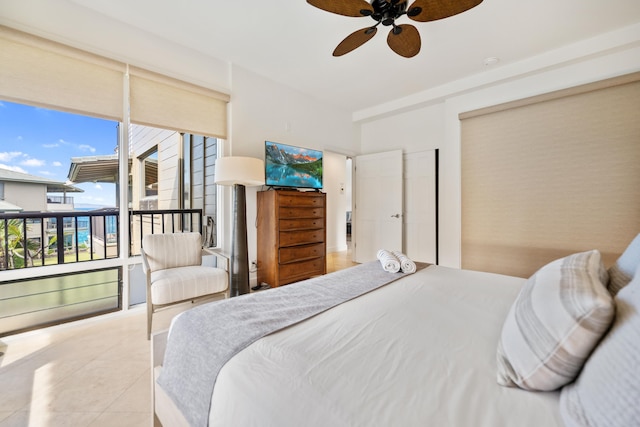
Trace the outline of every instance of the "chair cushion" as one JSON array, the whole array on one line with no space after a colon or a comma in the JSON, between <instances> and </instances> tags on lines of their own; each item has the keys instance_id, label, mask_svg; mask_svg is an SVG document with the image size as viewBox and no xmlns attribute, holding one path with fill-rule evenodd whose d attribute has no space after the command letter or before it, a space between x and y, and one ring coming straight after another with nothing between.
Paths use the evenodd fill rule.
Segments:
<instances>
[{"instance_id":1,"label":"chair cushion","mask_svg":"<svg viewBox=\"0 0 640 427\"><path fill-rule=\"evenodd\" d=\"M177 233L155 234L147 235L143 236L142 246L146 254L151 271L194 265L198 265L202 264L202 250L201 237L200 233L194 232L187 233Z\"/></svg>"},{"instance_id":2,"label":"chair cushion","mask_svg":"<svg viewBox=\"0 0 640 427\"><path fill-rule=\"evenodd\" d=\"M543 267L526 282L506 318L498 347L498 383L507 386L517 386L524 389L546 391L555 390L573 380L578 374L588 356L608 329L613 319L615 310L612 299L606 287L607 277L599 252L595 250L576 254L555 261Z\"/></svg>"},{"instance_id":3,"label":"chair cushion","mask_svg":"<svg viewBox=\"0 0 640 427\"><path fill-rule=\"evenodd\" d=\"M560 403L560 412L567 427L589 426L594 427L619 427L640 426L640 281L640 267L635 273L631 282L620 291L615 298L616 308L616 317L611 329L591 355L575 383L566 386L562 389Z\"/></svg>"},{"instance_id":4,"label":"chair cushion","mask_svg":"<svg viewBox=\"0 0 640 427\"><path fill-rule=\"evenodd\" d=\"M187 266L156 271L151 273L152 291L152 303L156 305L166 304L178 301L186 300L209 294L226 291L228 284L228 277L226 271L218 268L205 266Z\"/></svg>"}]
</instances>

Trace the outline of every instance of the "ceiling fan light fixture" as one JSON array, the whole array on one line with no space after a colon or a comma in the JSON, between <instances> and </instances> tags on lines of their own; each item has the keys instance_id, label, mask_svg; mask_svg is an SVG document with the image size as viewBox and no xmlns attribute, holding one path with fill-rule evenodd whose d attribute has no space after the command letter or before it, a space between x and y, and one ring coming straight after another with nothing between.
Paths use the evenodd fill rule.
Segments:
<instances>
[{"instance_id":1,"label":"ceiling fan light fixture","mask_svg":"<svg viewBox=\"0 0 640 427\"><path fill-rule=\"evenodd\" d=\"M407 16L412 17L414 17L418 15L422 12L422 8L418 6L417 7L413 7L407 12Z\"/></svg>"},{"instance_id":2,"label":"ceiling fan light fixture","mask_svg":"<svg viewBox=\"0 0 640 427\"><path fill-rule=\"evenodd\" d=\"M363 44L375 35L376 27L380 24L393 27L389 33L387 43L392 50L401 56L409 58L415 56L420 50L421 41L418 31L413 25L403 24L397 25L396 20L406 14L410 20L421 22L428 22L450 17L466 11L479 5L484 0L414 0L409 8L407 0L306 0L309 4L323 10L341 15L354 17L369 16L377 22L373 27L365 28L356 31L345 38L336 48L333 53L334 56L340 56L353 50Z\"/></svg>"}]
</instances>

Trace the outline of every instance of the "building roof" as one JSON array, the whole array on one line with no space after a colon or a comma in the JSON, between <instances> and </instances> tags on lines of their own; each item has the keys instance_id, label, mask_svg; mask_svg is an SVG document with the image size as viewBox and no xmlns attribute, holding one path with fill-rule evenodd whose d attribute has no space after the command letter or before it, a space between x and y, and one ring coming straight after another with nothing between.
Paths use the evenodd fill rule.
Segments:
<instances>
[{"instance_id":1,"label":"building roof","mask_svg":"<svg viewBox=\"0 0 640 427\"><path fill-rule=\"evenodd\" d=\"M1 213L10 212L22 212L23 208L3 200L0 200L0 211Z\"/></svg>"},{"instance_id":2,"label":"building roof","mask_svg":"<svg viewBox=\"0 0 640 427\"><path fill-rule=\"evenodd\" d=\"M112 154L110 155L103 155L79 157L75 157L71 158L71 162L68 174L68 179L73 182L77 183L88 182L118 183L118 171L119 165L118 154Z\"/></svg>"},{"instance_id":3,"label":"building roof","mask_svg":"<svg viewBox=\"0 0 640 427\"><path fill-rule=\"evenodd\" d=\"M72 157L68 175L69 180L76 183L89 182L117 183L119 166L118 154L105 155L78 157ZM157 172L158 166L156 161L149 159L145 164L145 175L148 182L157 182ZM129 158L129 168L133 161Z\"/></svg>"},{"instance_id":4,"label":"building roof","mask_svg":"<svg viewBox=\"0 0 640 427\"><path fill-rule=\"evenodd\" d=\"M0 182L12 182L29 183L46 185L47 189L47 193L80 193L85 191L67 183L53 180L43 177L36 176L2 168L0 168Z\"/></svg>"}]
</instances>

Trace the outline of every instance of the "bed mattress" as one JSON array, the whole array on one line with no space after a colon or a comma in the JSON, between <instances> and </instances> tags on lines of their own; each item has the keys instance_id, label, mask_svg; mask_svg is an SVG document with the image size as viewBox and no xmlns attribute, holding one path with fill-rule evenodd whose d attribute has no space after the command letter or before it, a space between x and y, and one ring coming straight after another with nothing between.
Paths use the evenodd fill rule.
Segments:
<instances>
[{"instance_id":1,"label":"bed mattress","mask_svg":"<svg viewBox=\"0 0 640 427\"><path fill-rule=\"evenodd\" d=\"M525 279L493 274L432 266L302 322L258 340L233 357L219 373L211 402L209 426L333 426L447 426L451 427L544 426L563 426L558 409L559 392L537 393L499 386L496 382L496 349L503 322Z\"/></svg>"}]
</instances>

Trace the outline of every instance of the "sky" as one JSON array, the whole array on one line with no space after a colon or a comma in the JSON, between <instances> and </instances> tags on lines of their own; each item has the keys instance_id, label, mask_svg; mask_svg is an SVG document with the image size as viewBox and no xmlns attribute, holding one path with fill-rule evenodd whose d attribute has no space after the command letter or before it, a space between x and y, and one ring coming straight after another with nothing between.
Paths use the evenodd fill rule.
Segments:
<instances>
[{"instance_id":1,"label":"sky","mask_svg":"<svg viewBox=\"0 0 640 427\"><path fill-rule=\"evenodd\" d=\"M114 154L117 143L117 122L91 117L23 105L0 100L0 168L6 169L67 183L71 157L75 157ZM76 206L88 205L92 207L115 206L115 185L106 183L79 183L74 185L84 190L84 193L70 193Z\"/></svg>"}]
</instances>

